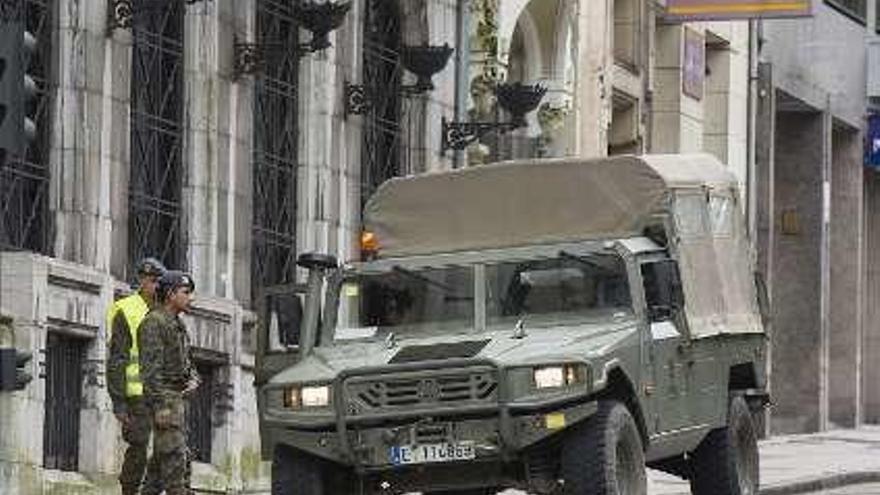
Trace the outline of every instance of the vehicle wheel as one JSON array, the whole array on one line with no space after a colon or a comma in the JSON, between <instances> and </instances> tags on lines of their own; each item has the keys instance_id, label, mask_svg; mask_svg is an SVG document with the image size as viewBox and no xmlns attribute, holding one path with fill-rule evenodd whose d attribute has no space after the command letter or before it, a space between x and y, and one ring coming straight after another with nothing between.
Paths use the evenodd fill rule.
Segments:
<instances>
[{"instance_id":1,"label":"vehicle wheel","mask_svg":"<svg viewBox=\"0 0 880 495\"><path fill-rule=\"evenodd\" d=\"M563 493L567 495L646 495L647 487L644 452L641 437L635 422L627 407L618 401L601 401L597 412L581 426L571 432L564 440L561 455L561 474L564 482Z\"/></svg>"},{"instance_id":2,"label":"vehicle wheel","mask_svg":"<svg viewBox=\"0 0 880 495\"><path fill-rule=\"evenodd\" d=\"M692 458L692 467L691 492L695 495L757 495L759 487L759 457L757 443L757 435L749 409L743 397L736 397L730 402L727 426L711 431L694 452Z\"/></svg>"},{"instance_id":3,"label":"vehicle wheel","mask_svg":"<svg viewBox=\"0 0 880 495\"><path fill-rule=\"evenodd\" d=\"M271 469L271 495L349 495L355 492L355 486L354 477L351 471L288 447L278 446L274 453Z\"/></svg>"}]
</instances>

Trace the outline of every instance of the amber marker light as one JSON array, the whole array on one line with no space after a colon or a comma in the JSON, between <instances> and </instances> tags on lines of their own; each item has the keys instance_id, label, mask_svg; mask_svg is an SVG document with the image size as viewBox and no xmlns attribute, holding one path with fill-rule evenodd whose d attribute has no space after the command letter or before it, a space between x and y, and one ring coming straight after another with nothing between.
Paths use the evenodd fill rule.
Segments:
<instances>
[{"instance_id":1,"label":"amber marker light","mask_svg":"<svg viewBox=\"0 0 880 495\"><path fill-rule=\"evenodd\" d=\"M378 254L379 246L378 238L375 233L368 231L363 231L361 235L360 245L362 254L365 259L369 259L376 256Z\"/></svg>"}]
</instances>

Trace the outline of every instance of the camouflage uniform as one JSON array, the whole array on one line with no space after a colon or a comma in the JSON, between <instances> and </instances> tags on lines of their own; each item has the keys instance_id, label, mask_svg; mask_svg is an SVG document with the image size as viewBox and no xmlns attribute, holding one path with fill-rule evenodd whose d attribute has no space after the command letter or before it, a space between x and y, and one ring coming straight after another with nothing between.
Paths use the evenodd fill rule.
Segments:
<instances>
[{"instance_id":1,"label":"camouflage uniform","mask_svg":"<svg viewBox=\"0 0 880 495\"><path fill-rule=\"evenodd\" d=\"M111 331L107 363L107 385L109 394L112 401L114 414L127 414L129 419L128 423L122 425L122 436L128 446L125 452L119 479L123 495L136 495L143 479L147 466L147 451L152 428L151 416L141 395L134 395L130 393L126 370L130 362L130 355L132 344L132 333L123 310L112 312ZM129 297L142 297L136 294ZM155 493L161 493L160 489Z\"/></svg>"},{"instance_id":2,"label":"camouflage uniform","mask_svg":"<svg viewBox=\"0 0 880 495\"><path fill-rule=\"evenodd\" d=\"M144 397L152 413L153 425L153 452L145 486L145 493L157 486L157 481L164 484L167 495L181 495L190 493L190 464L185 435L185 399L183 393L189 381L196 373L189 359L189 347L188 336L183 322L175 315L160 306L151 311L141 324L139 338L141 378L144 384Z\"/></svg>"}]
</instances>

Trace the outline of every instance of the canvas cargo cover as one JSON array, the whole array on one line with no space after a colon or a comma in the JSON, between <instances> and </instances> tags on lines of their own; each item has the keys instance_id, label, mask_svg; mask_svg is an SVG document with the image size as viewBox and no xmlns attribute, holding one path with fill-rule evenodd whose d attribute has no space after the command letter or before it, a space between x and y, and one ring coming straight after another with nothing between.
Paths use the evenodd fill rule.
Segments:
<instances>
[{"instance_id":1,"label":"canvas cargo cover","mask_svg":"<svg viewBox=\"0 0 880 495\"><path fill-rule=\"evenodd\" d=\"M669 207L670 190L678 188L705 187L730 187L736 180L717 159L707 154L623 156L597 159L569 158L514 161L491 165L393 179L383 184L369 201L365 209L365 227L377 235L381 256L401 256L603 238L618 238L639 235L654 213L663 212Z\"/></svg>"}]
</instances>

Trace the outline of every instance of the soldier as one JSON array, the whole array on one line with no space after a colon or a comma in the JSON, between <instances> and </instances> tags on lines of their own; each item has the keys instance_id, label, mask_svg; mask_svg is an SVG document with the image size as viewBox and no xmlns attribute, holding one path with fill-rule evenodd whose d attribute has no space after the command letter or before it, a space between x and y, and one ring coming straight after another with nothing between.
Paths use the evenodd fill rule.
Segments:
<instances>
[{"instance_id":1,"label":"soldier","mask_svg":"<svg viewBox=\"0 0 880 495\"><path fill-rule=\"evenodd\" d=\"M138 328L148 312L156 303L155 297L158 280L165 271L163 264L154 258L145 258L137 264L139 286L136 292L113 303L108 312L108 330L111 334L106 368L108 391L112 401L114 414L122 426L123 439L128 443L119 477L123 495L137 495L147 465L147 448L151 432L151 419L143 399L143 388L140 376L138 350Z\"/></svg>"},{"instance_id":2,"label":"soldier","mask_svg":"<svg viewBox=\"0 0 880 495\"><path fill-rule=\"evenodd\" d=\"M139 336L141 375L144 386L144 398L152 413L153 437L153 451L144 491L152 493L160 485L164 486L167 495L182 495L190 493L190 461L186 445L184 411L186 396L199 386L198 375L190 361L188 335L179 314L189 311L193 296L194 284L190 275L177 271L168 271L160 278L157 292L160 304L147 315L142 324Z\"/></svg>"}]
</instances>

